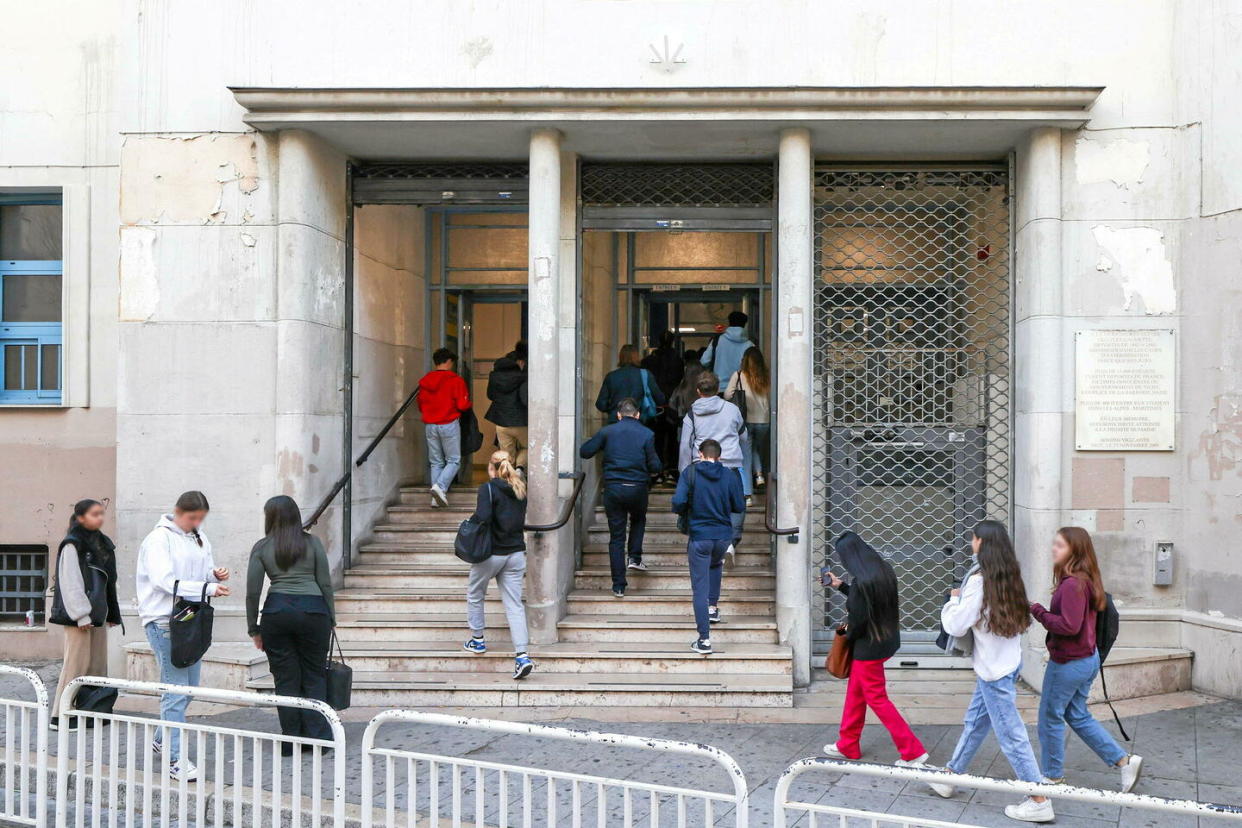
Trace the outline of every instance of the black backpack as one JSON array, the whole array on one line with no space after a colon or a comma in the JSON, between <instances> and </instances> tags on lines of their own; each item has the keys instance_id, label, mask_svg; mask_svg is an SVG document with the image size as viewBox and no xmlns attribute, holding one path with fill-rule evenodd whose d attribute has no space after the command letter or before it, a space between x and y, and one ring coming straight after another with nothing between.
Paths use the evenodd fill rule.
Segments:
<instances>
[{"instance_id":1,"label":"black backpack","mask_svg":"<svg viewBox=\"0 0 1242 828\"><path fill-rule=\"evenodd\" d=\"M1100 664L1100 680L1105 700L1108 704L1124 740L1131 741L1131 737L1127 733L1108 695L1103 666L1119 635L1120 617L1111 594L1105 592L1106 604L1104 610L1097 612L1096 625L1096 643Z\"/></svg>"}]
</instances>

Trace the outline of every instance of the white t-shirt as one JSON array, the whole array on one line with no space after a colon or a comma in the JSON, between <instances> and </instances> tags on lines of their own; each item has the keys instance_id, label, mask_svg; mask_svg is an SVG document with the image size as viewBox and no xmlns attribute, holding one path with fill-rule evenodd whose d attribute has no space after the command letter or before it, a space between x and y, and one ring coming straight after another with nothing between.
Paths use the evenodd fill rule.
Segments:
<instances>
[{"instance_id":1,"label":"white t-shirt","mask_svg":"<svg viewBox=\"0 0 1242 828\"><path fill-rule=\"evenodd\" d=\"M957 637L964 636L968 629L973 631L972 666L979 677L986 681L994 681L1011 674L1020 666L1022 657L1021 636L1003 637L994 634L988 630L983 614L983 575L976 574L968 578L958 597L952 599L943 607L941 622L947 634Z\"/></svg>"}]
</instances>

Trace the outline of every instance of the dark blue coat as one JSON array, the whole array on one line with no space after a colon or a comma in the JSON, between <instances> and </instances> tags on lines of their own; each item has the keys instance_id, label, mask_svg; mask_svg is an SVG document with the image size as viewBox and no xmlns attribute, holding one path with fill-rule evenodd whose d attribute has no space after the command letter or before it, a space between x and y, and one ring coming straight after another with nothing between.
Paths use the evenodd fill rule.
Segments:
<instances>
[{"instance_id":1,"label":"dark blue coat","mask_svg":"<svg viewBox=\"0 0 1242 828\"><path fill-rule=\"evenodd\" d=\"M653 432L633 417L622 417L619 421L604 427L585 443L580 450L580 456L584 459L590 459L602 451L604 455L604 482L648 483L650 476L661 472L662 464L655 450Z\"/></svg>"}]
</instances>

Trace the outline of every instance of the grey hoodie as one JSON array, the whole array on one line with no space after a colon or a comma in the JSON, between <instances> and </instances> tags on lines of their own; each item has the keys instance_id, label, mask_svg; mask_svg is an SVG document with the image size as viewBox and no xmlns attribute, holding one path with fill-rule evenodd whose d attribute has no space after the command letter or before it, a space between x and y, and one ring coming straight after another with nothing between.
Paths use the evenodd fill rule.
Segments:
<instances>
[{"instance_id":1,"label":"grey hoodie","mask_svg":"<svg viewBox=\"0 0 1242 828\"><path fill-rule=\"evenodd\" d=\"M698 446L707 439L717 440L722 446L721 465L736 469L742 466L743 452L749 447L749 437L740 411L736 405L716 396L696 399L683 421L679 455L679 471L683 470L697 459Z\"/></svg>"}]
</instances>

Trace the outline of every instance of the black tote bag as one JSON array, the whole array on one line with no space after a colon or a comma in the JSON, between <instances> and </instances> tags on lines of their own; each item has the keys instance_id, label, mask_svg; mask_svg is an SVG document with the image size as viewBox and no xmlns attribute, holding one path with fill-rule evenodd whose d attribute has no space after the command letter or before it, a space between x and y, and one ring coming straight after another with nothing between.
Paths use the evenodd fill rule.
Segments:
<instances>
[{"instance_id":1,"label":"black tote bag","mask_svg":"<svg viewBox=\"0 0 1242 828\"><path fill-rule=\"evenodd\" d=\"M464 562L471 564L481 563L491 557L492 544L491 521L476 521L472 515L460 524L454 543L455 556ZM490 482L484 486L488 494L489 502L491 504L492 490Z\"/></svg>"},{"instance_id":2,"label":"black tote bag","mask_svg":"<svg viewBox=\"0 0 1242 828\"><path fill-rule=\"evenodd\" d=\"M191 601L178 596L179 580L174 583L174 606L169 626L170 648L170 660L175 667L185 668L197 663L211 646L214 611L206 594L208 584L204 583L202 594L199 601Z\"/></svg>"},{"instance_id":3,"label":"black tote bag","mask_svg":"<svg viewBox=\"0 0 1242 828\"><path fill-rule=\"evenodd\" d=\"M339 711L348 709L351 703L352 685L352 669L345 663L339 640L333 630L326 668L326 701L334 709ZM340 661L332 661L332 654L334 644Z\"/></svg>"}]
</instances>

